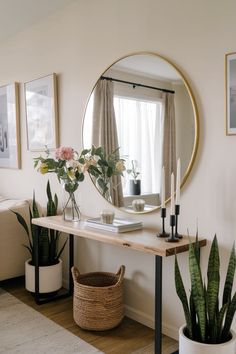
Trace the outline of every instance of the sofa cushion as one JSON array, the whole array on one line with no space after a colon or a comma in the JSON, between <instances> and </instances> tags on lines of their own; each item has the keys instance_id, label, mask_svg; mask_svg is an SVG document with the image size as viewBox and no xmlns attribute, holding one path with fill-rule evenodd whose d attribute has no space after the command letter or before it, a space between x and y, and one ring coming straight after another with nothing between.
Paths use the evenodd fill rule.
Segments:
<instances>
[{"instance_id":1,"label":"sofa cushion","mask_svg":"<svg viewBox=\"0 0 236 354\"><path fill-rule=\"evenodd\" d=\"M19 212L26 220L29 225L29 205L27 201L15 200L8 199L4 198L6 199L0 201L0 280L2 280L22 275L24 274L24 263L27 258L30 258L29 252L21 245L29 243L28 241L26 233L22 226L19 223L15 215L11 210Z\"/></svg>"}]
</instances>

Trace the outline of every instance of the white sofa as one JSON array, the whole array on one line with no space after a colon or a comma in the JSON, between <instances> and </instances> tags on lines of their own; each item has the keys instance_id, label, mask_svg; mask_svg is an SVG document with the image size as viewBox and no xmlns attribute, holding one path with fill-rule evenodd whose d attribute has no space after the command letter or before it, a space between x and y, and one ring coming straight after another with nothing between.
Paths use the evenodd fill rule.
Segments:
<instances>
[{"instance_id":1,"label":"white sofa","mask_svg":"<svg viewBox=\"0 0 236 354\"><path fill-rule=\"evenodd\" d=\"M10 209L18 212L26 219L28 224L29 218L29 205L27 201L16 200L6 199L0 196L0 281L23 275L24 275L24 261L30 257L28 250L21 245L28 244L27 236L23 228L19 223L14 213L11 212Z\"/></svg>"}]
</instances>

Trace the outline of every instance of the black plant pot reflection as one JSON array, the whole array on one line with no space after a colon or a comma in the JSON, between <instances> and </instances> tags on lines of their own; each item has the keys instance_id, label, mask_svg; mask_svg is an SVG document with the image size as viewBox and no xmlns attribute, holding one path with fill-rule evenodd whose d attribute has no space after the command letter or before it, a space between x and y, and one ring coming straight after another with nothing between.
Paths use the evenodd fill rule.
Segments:
<instances>
[{"instance_id":1,"label":"black plant pot reflection","mask_svg":"<svg viewBox=\"0 0 236 354\"><path fill-rule=\"evenodd\" d=\"M139 180L133 181L135 180L130 180L130 195L140 195L141 193L141 180Z\"/></svg>"}]
</instances>

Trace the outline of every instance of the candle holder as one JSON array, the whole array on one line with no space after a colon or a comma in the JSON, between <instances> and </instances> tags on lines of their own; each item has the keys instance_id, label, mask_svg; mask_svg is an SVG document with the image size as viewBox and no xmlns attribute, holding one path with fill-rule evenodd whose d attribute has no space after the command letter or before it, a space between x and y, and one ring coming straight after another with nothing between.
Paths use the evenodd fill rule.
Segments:
<instances>
[{"instance_id":1,"label":"candle holder","mask_svg":"<svg viewBox=\"0 0 236 354\"><path fill-rule=\"evenodd\" d=\"M176 221L174 222L176 222L175 233L175 237L180 238L178 239L182 239L184 237L178 233L178 217L180 213L180 206L181 205L177 204L175 206L175 217Z\"/></svg>"},{"instance_id":2,"label":"candle holder","mask_svg":"<svg viewBox=\"0 0 236 354\"><path fill-rule=\"evenodd\" d=\"M169 233L166 233L165 228L165 224L166 212L166 208L161 208L161 212L162 224L162 232L157 234L157 237L168 237L169 235Z\"/></svg>"},{"instance_id":3,"label":"candle holder","mask_svg":"<svg viewBox=\"0 0 236 354\"><path fill-rule=\"evenodd\" d=\"M170 219L171 233L169 237L164 240L167 242L178 242L179 240L179 238L175 236L174 229L175 224L175 220L176 216L174 215L170 215Z\"/></svg>"}]
</instances>

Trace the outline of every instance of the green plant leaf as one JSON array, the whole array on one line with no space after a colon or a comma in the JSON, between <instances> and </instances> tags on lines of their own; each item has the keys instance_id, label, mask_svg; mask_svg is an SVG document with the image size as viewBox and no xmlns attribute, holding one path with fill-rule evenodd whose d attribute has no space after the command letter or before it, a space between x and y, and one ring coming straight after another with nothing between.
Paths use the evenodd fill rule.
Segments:
<instances>
[{"instance_id":1,"label":"green plant leaf","mask_svg":"<svg viewBox=\"0 0 236 354\"><path fill-rule=\"evenodd\" d=\"M90 149L84 149L83 151L82 149L81 155L85 155L89 153L90 151Z\"/></svg>"},{"instance_id":2,"label":"green plant leaf","mask_svg":"<svg viewBox=\"0 0 236 354\"><path fill-rule=\"evenodd\" d=\"M29 252L31 256L31 260L32 258L32 249L28 246L23 244L22 246L26 248Z\"/></svg>"},{"instance_id":3,"label":"green plant leaf","mask_svg":"<svg viewBox=\"0 0 236 354\"><path fill-rule=\"evenodd\" d=\"M59 252L58 251L57 259L57 261L60 257L65 247L68 240L67 238L63 245Z\"/></svg>"},{"instance_id":4,"label":"green plant leaf","mask_svg":"<svg viewBox=\"0 0 236 354\"><path fill-rule=\"evenodd\" d=\"M19 213L12 210L9 210L12 212L16 215L18 222L22 225L26 232L28 236L30 236L28 226L24 218Z\"/></svg>"},{"instance_id":5,"label":"green plant leaf","mask_svg":"<svg viewBox=\"0 0 236 354\"><path fill-rule=\"evenodd\" d=\"M217 340L219 343L222 335L222 333L223 327L222 329L224 317L227 309L228 308L228 304L227 303L223 305L219 313L218 312L217 323Z\"/></svg>"},{"instance_id":6,"label":"green plant leaf","mask_svg":"<svg viewBox=\"0 0 236 354\"><path fill-rule=\"evenodd\" d=\"M52 201L52 197L50 185L49 179L47 182L46 193L47 191L47 197L49 201Z\"/></svg>"},{"instance_id":7,"label":"green plant leaf","mask_svg":"<svg viewBox=\"0 0 236 354\"><path fill-rule=\"evenodd\" d=\"M219 252L217 239L215 234L212 244L209 257L207 275L208 279L207 292L207 306L209 322L210 331L214 332L215 326L214 324L216 320L216 313L217 309L219 292L220 278L220 271L219 273L220 265Z\"/></svg>"},{"instance_id":8,"label":"green plant leaf","mask_svg":"<svg viewBox=\"0 0 236 354\"><path fill-rule=\"evenodd\" d=\"M192 331L192 338L193 340L197 340L198 339L197 334L197 330L196 311L193 299L192 291L191 290L189 301L190 311Z\"/></svg>"},{"instance_id":9,"label":"green plant leaf","mask_svg":"<svg viewBox=\"0 0 236 354\"><path fill-rule=\"evenodd\" d=\"M30 249L33 250L33 246L30 238L30 234L28 226L25 220L22 216L22 215L17 212L16 212L12 210L10 211L13 212L16 216L18 221L24 229L27 235ZM31 215L31 211L29 207L29 212Z\"/></svg>"},{"instance_id":10,"label":"green plant leaf","mask_svg":"<svg viewBox=\"0 0 236 354\"><path fill-rule=\"evenodd\" d=\"M175 254L175 285L177 294L182 304L184 311L187 329L189 338L191 339L193 338L192 325L190 313L189 309L188 302L180 271L178 263L177 257Z\"/></svg>"},{"instance_id":11,"label":"green plant leaf","mask_svg":"<svg viewBox=\"0 0 236 354\"><path fill-rule=\"evenodd\" d=\"M39 213L35 199L35 192L33 192L33 199L32 206L33 212L32 214L33 218L38 218L40 217Z\"/></svg>"},{"instance_id":12,"label":"green plant leaf","mask_svg":"<svg viewBox=\"0 0 236 354\"><path fill-rule=\"evenodd\" d=\"M233 245L230 256L228 266L225 282L224 286L223 299L223 304L225 304L229 301L231 300L231 296L234 278L235 275L236 263L235 244L233 244Z\"/></svg>"},{"instance_id":13,"label":"green plant leaf","mask_svg":"<svg viewBox=\"0 0 236 354\"><path fill-rule=\"evenodd\" d=\"M223 329L221 338L222 342L226 341L228 338L230 333L230 329L232 324L236 309L236 291L232 299L232 300L228 306L227 312L226 315L224 327Z\"/></svg>"},{"instance_id":14,"label":"green plant leaf","mask_svg":"<svg viewBox=\"0 0 236 354\"><path fill-rule=\"evenodd\" d=\"M58 198L56 193L54 196L55 213L55 216L57 214L58 202Z\"/></svg>"},{"instance_id":15,"label":"green plant leaf","mask_svg":"<svg viewBox=\"0 0 236 354\"><path fill-rule=\"evenodd\" d=\"M192 243L190 243L189 248L189 265L190 275L192 287L192 291L194 304L196 311L199 325L200 329L201 341L205 343L206 337L206 303L204 294L204 290L201 272L195 252L194 247Z\"/></svg>"}]
</instances>

